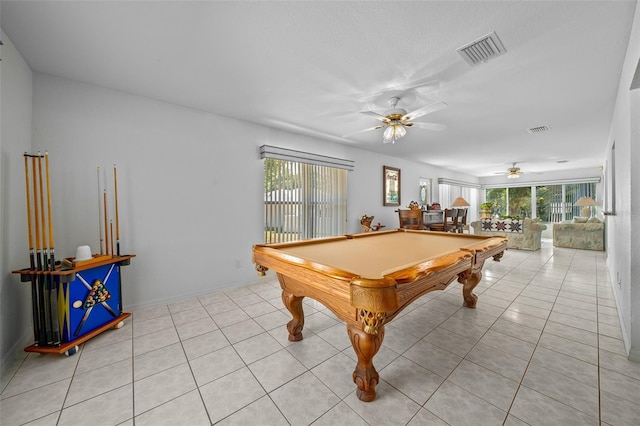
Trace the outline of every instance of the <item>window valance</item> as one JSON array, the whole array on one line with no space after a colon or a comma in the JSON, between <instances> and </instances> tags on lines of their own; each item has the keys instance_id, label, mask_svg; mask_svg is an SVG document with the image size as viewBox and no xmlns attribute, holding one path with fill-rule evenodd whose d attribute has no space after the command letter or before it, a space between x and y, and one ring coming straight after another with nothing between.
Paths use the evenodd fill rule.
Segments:
<instances>
[{"instance_id":1,"label":"window valance","mask_svg":"<svg viewBox=\"0 0 640 426\"><path fill-rule=\"evenodd\" d=\"M595 177L579 178L571 179L549 180L533 181L506 183L486 184L482 185L482 189L501 188L521 187L538 186L545 186L556 185L569 184L592 183L600 183L601 178L597 176Z\"/></svg>"},{"instance_id":2,"label":"window valance","mask_svg":"<svg viewBox=\"0 0 640 426\"><path fill-rule=\"evenodd\" d=\"M343 169L350 171L353 171L355 167L355 161L305 152L267 145L260 146L260 159L270 158L303 163Z\"/></svg>"},{"instance_id":3,"label":"window valance","mask_svg":"<svg viewBox=\"0 0 640 426\"><path fill-rule=\"evenodd\" d=\"M481 189L481 185L476 183L467 182L446 178L438 178L438 182L439 184L443 184L462 187Z\"/></svg>"}]
</instances>

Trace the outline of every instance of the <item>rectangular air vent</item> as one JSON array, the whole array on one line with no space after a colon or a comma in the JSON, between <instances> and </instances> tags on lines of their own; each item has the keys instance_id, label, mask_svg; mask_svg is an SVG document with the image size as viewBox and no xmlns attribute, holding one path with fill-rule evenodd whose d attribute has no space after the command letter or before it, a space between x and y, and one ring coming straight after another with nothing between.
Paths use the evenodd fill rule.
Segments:
<instances>
[{"instance_id":1,"label":"rectangular air vent","mask_svg":"<svg viewBox=\"0 0 640 426\"><path fill-rule=\"evenodd\" d=\"M531 134L535 134L543 132L548 131L550 130L549 126L543 125L545 126L541 126L530 128L526 131Z\"/></svg>"},{"instance_id":2,"label":"rectangular air vent","mask_svg":"<svg viewBox=\"0 0 640 426\"><path fill-rule=\"evenodd\" d=\"M491 33L457 49L457 51L468 64L472 66L478 65L506 53L506 49L495 32Z\"/></svg>"}]
</instances>

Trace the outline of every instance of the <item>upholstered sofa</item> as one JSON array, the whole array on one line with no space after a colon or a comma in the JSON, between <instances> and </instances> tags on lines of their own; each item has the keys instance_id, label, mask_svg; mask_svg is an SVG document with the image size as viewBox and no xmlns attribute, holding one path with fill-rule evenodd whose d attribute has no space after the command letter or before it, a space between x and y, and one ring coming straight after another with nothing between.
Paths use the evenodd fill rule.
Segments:
<instances>
[{"instance_id":1,"label":"upholstered sofa","mask_svg":"<svg viewBox=\"0 0 640 426\"><path fill-rule=\"evenodd\" d=\"M507 248L521 249L534 251L541 249L541 235L547 226L534 220L528 219L521 220L519 219L482 219L479 221L472 222L473 233L477 235L495 235L506 236L508 240Z\"/></svg>"},{"instance_id":2,"label":"upholstered sofa","mask_svg":"<svg viewBox=\"0 0 640 426\"><path fill-rule=\"evenodd\" d=\"M597 219L593 218L588 222L576 223L575 221L570 223L559 223L553 225L553 243L554 247L561 247L591 250L604 250L604 236L605 224Z\"/></svg>"}]
</instances>

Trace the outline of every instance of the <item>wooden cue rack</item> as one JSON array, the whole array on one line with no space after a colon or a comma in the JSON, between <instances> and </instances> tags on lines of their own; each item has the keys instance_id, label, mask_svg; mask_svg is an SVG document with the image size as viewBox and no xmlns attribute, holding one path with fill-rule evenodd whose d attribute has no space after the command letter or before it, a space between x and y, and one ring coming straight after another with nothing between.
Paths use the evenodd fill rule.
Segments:
<instances>
[{"instance_id":1,"label":"wooden cue rack","mask_svg":"<svg viewBox=\"0 0 640 426\"><path fill-rule=\"evenodd\" d=\"M120 328L131 314L122 312L121 266L129 265L133 254L120 255L120 240L117 191L117 169L114 163L113 173L116 236L113 238L113 225L111 221L111 238L109 238L109 211L107 207L107 179L105 170L102 188L100 180L100 168L98 167L98 193L102 192L103 205L99 206L100 254L91 255L88 259L65 258L62 262L56 260L53 228L49 160L47 151L42 155L40 151L36 154L24 153L26 208L30 267L12 272L20 275L21 282L29 282L31 286L34 344L24 349L28 352L53 353L71 355L78 351L78 345L110 328ZM101 219L104 219L104 241L102 231Z\"/></svg>"},{"instance_id":2,"label":"wooden cue rack","mask_svg":"<svg viewBox=\"0 0 640 426\"><path fill-rule=\"evenodd\" d=\"M103 266L117 263L120 266L125 266L130 264L132 258L136 256L134 253L127 255L94 255L93 259L77 262L73 262L71 267L68 263L74 259L66 259L59 265L57 265L55 271L42 271L32 270L28 268L12 271L15 274L20 274L21 282L32 282L34 275L44 274L52 276L58 285L68 283L74 282L78 273ZM60 346L32 345L23 348L27 352L32 352L54 354L64 354L73 355L76 351L77 346L111 328L121 328L123 320L131 316L131 313L125 312L121 312L116 317L87 333L82 335L77 338L67 342L61 342Z\"/></svg>"}]
</instances>

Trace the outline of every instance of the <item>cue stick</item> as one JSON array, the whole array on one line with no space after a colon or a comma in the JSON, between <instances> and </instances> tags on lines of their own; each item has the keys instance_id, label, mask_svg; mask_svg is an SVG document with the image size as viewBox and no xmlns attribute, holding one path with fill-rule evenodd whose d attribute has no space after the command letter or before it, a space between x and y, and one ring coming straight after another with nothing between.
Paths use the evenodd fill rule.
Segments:
<instances>
[{"instance_id":1,"label":"cue stick","mask_svg":"<svg viewBox=\"0 0 640 426\"><path fill-rule=\"evenodd\" d=\"M54 239L51 206L50 176L49 165L49 159L48 152L45 151L46 186L47 194L47 211L49 238L49 268L50 272L55 272L55 267ZM53 341L54 345L58 346L61 342L59 326L57 300L58 291L57 284L54 280L54 276L49 273L49 280L51 295L51 309Z\"/></svg>"},{"instance_id":2,"label":"cue stick","mask_svg":"<svg viewBox=\"0 0 640 426\"><path fill-rule=\"evenodd\" d=\"M110 220L109 225L110 225L110 229L111 245L111 253L109 253L113 256L114 255L113 240L114 242L113 233L113 222L114 221Z\"/></svg>"},{"instance_id":3,"label":"cue stick","mask_svg":"<svg viewBox=\"0 0 640 426\"><path fill-rule=\"evenodd\" d=\"M43 269L48 269L47 258L46 232L45 225L46 221L45 218L44 197L42 167L42 157L39 151L38 153L37 158L38 171L39 193L40 208L42 228L41 241L41 246L43 251L44 261L43 265Z\"/></svg>"},{"instance_id":4,"label":"cue stick","mask_svg":"<svg viewBox=\"0 0 640 426\"><path fill-rule=\"evenodd\" d=\"M53 331L54 329L54 318L52 313L51 294L51 289L50 276L45 273L49 270L48 257L48 248L46 234L46 224L45 212L42 165L42 156L39 150L37 154L38 178L38 200L34 200L37 204L39 200L41 231L41 241L40 246L42 250L42 259L43 283L45 287L45 306L48 306L47 313L47 321L51 328L51 340L50 344L54 343Z\"/></svg>"},{"instance_id":5,"label":"cue stick","mask_svg":"<svg viewBox=\"0 0 640 426\"><path fill-rule=\"evenodd\" d=\"M104 218L104 222L105 244L105 254L108 255L109 253L109 242L108 229L107 208L107 194L106 189L104 189L103 196Z\"/></svg>"},{"instance_id":6,"label":"cue stick","mask_svg":"<svg viewBox=\"0 0 640 426\"><path fill-rule=\"evenodd\" d=\"M120 257L120 243L119 220L118 202L117 181L117 171L115 163L114 166L114 188L115 210L115 214L116 236L116 254ZM113 242L113 237L112 240Z\"/></svg>"},{"instance_id":7,"label":"cue stick","mask_svg":"<svg viewBox=\"0 0 640 426\"><path fill-rule=\"evenodd\" d=\"M36 276L33 273L35 270L35 251L33 243L31 216L31 206L29 180L28 159L27 153L25 152L24 156L26 191L28 237L29 249L30 269L32 272L30 276L31 285L32 301L33 329L34 333L34 345L38 346L40 337L40 322L39 313L38 293Z\"/></svg>"},{"instance_id":8,"label":"cue stick","mask_svg":"<svg viewBox=\"0 0 640 426\"><path fill-rule=\"evenodd\" d=\"M51 324L49 321L49 314L50 306L44 301L49 300L49 293L47 292L45 278L43 273L42 256L40 234L39 212L37 179L36 156L32 156L32 173L33 181L34 203L35 242L36 248L36 263L38 274L38 280L40 292L40 301L42 308L44 314L42 318L45 330L45 339L41 342L44 344L51 345L53 341L51 333Z\"/></svg>"},{"instance_id":9,"label":"cue stick","mask_svg":"<svg viewBox=\"0 0 640 426\"><path fill-rule=\"evenodd\" d=\"M97 195L98 207L98 222L99 236L100 250L100 254L104 255L103 246L104 239L103 241L102 226L102 213L100 195L101 191L100 184L100 168L101 167L97 166L97 187L98 191Z\"/></svg>"}]
</instances>

